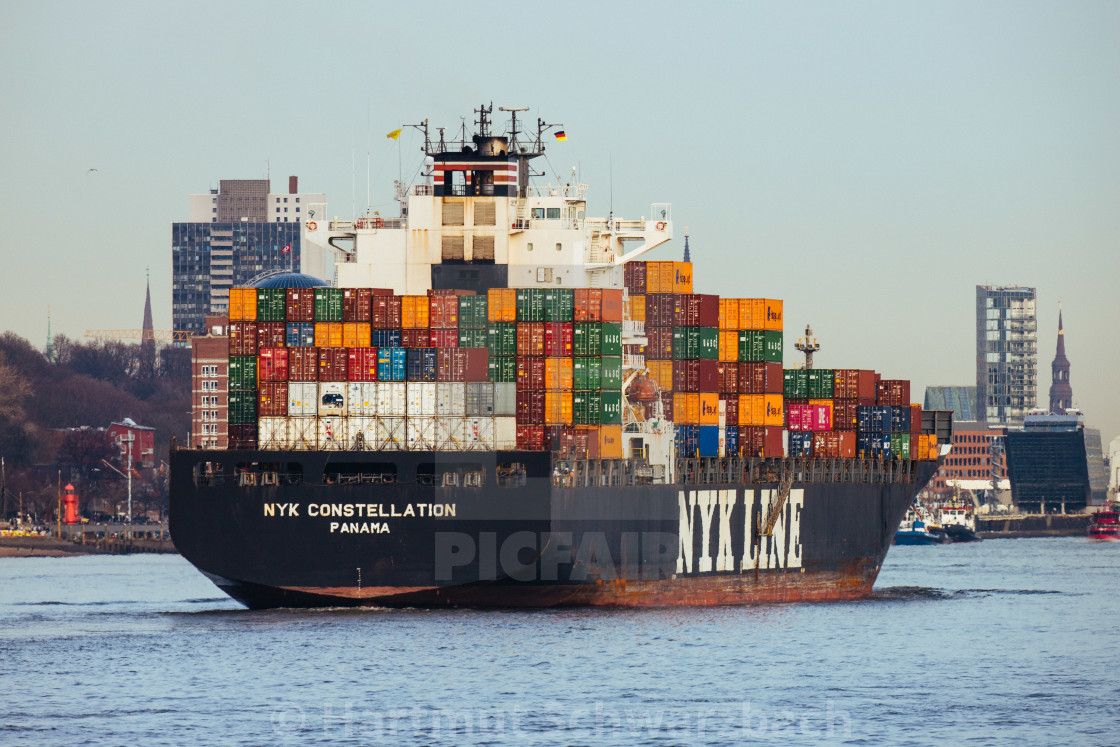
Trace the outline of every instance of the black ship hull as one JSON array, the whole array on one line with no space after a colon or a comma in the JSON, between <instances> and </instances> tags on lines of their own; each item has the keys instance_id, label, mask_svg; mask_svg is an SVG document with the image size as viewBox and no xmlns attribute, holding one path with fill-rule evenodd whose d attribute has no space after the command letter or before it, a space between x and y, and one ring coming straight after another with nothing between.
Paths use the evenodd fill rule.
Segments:
<instances>
[{"instance_id":1,"label":"black ship hull","mask_svg":"<svg viewBox=\"0 0 1120 747\"><path fill-rule=\"evenodd\" d=\"M767 459L678 460L675 484L645 484L628 461L559 461L542 452L312 452L176 450L171 456L171 533L179 552L227 593L250 608L326 606L474 606L499 607L720 605L855 598L869 593L903 514L937 467L937 462Z\"/></svg>"}]
</instances>

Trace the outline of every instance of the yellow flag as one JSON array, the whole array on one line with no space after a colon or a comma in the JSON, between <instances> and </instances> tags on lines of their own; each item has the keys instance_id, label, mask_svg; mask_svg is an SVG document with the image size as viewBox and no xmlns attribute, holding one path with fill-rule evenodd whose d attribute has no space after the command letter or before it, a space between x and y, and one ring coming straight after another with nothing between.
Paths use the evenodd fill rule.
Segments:
<instances>
[{"instance_id":1,"label":"yellow flag","mask_svg":"<svg viewBox=\"0 0 1120 747\"><path fill-rule=\"evenodd\" d=\"M399 138L403 128L399 128L387 134L385 137L390 138L395 140Z\"/></svg>"}]
</instances>

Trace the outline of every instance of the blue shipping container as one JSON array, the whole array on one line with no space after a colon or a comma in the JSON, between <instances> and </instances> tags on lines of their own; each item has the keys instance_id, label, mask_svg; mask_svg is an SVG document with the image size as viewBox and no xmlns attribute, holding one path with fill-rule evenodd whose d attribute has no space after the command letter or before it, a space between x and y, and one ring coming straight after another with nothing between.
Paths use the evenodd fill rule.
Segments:
<instances>
[{"instance_id":1,"label":"blue shipping container","mask_svg":"<svg viewBox=\"0 0 1120 747\"><path fill-rule=\"evenodd\" d=\"M678 457L692 458L696 456L699 448L698 438L698 432L699 426L691 425L680 425L676 427L675 439L676 451Z\"/></svg>"},{"instance_id":2,"label":"blue shipping container","mask_svg":"<svg viewBox=\"0 0 1120 747\"><path fill-rule=\"evenodd\" d=\"M407 355L406 375L407 381L426 382L433 382L437 381L438 365L437 348L409 348L405 350Z\"/></svg>"},{"instance_id":3,"label":"blue shipping container","mask_svg":"<svg viewBox=\"0 0 1120 747\"><path fill-rule=\"evenodd\" d=\"M315 347L314 334L314 323L310 322L294 322L286 324L286 347Z\"/></svg>"},{"instance_id":4,"label":"blue shipping container","mask_svg":"<svg viewBox=\"0 0 1120 747\"><path fill-rule=\"evenodd\" d=\"M813 433L809 432L793 431L789 431L789 456L794 457L812 457L812 449Z\"/></svg>"},{"instance_id":5,"label":"blue shipping container","mask_svg":"<svg viewBox=\"0 0 1120 747\"><path fill-rule=\"evenodd\" d=\"M373 329L371 332L371 347L382 348L401 348L401 334L400 330L386 329Z\"/></svg>"},{"instance_id":6,"label":"blue shipping container","mask_svg":"<svg viewBox=\"0 0 1120 747\"><path fill-rule=\"evenodd\" d=\"M719 457L719 426L713 425L698 426L698 452L700 457Z\"/></svg>"},{"instance_id":7,"label":"blue shipping container","mask_svg":"<svg viewBox=\"0 0 1120 747\"><path fill-rule=\"evenodd\" d=\"M739 432L737 427L732 426L725 429L725 455L729 457L739 456Z\"/></svg>"},{"instance_id":8,"label":"blue shipping container","mask_svg":"<svg viewBox=\"0 0 1120 747\"><path fill-rule=\"evenodd\" d=\"M383 381L403 381L406 377L406 350L402 348L380 348L378 352L378 380Z\"/></svg>"},{"instance_id":9,"label":"blue shipping container","mask_svg":"<svg viewBox=\"0 0 1120 747\"><path fill-rule=\"evenodd\" d=\"M891 418L891 433L910 433L911 427L910 407L904 407L896 406L891 408L892 413Z\"/></svg>"}]
</instances>

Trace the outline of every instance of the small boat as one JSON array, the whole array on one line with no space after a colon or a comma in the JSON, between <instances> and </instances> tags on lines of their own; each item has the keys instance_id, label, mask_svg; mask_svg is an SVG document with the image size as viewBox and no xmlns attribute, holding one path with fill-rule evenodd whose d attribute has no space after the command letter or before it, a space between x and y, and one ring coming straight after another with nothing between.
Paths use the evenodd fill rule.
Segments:
<instances>
[{"instance_id":1,"label":"small boat","mask_svg":"<svg viewBox=\"0 0 1120 747\"><path fill-rule=\"evenodd\" d=\"M1120 539L1120 510L1112 509L1108 510L1102 510L1092 515L1087 528L1087 535L1090 540L1103 541L1115 541Z\"/></svg>"},{"instance_id":2,"label":"small boat","mask_svg":"<svg viewBox=\"0 0 1120 747\"><path fill-rule=\"evenodd\" d=\"M914 503L908 510L895 535L893 545L921 545L942 544L950 541L948 534L933 521L932 517L926 509L918 503Z\"/></svg>"},{"instance_id":3,"label":"small boat","mask_svg":"<svg viewBox=\"0 0 1120 747\"><path fill-rule=\"evenodd\" d=\"M967 542L980 541L980 537L976 531L976 523L972 508L960 503L950 503L946 504L940 504L934 507L940 528L946 533L951 542Z\"/></svg>"}]
</instances>

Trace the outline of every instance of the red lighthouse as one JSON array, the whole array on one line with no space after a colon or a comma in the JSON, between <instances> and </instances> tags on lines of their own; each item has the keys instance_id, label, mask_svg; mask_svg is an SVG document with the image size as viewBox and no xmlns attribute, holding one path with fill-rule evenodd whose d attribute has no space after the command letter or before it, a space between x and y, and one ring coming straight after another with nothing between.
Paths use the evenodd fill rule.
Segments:
<instances>
[{"instance_id":1,"label":"red lighthouse","mask_svg":"<svg viewBox=\"0 0 1120 747\"><path fill-rule=\"evenodd\" d=\"M65 491L62 501L64 513L63 524L71 525L80 523L79 508L79 497L73 485L68 483L65 487Z\"/></svg>"}]
</instances>

